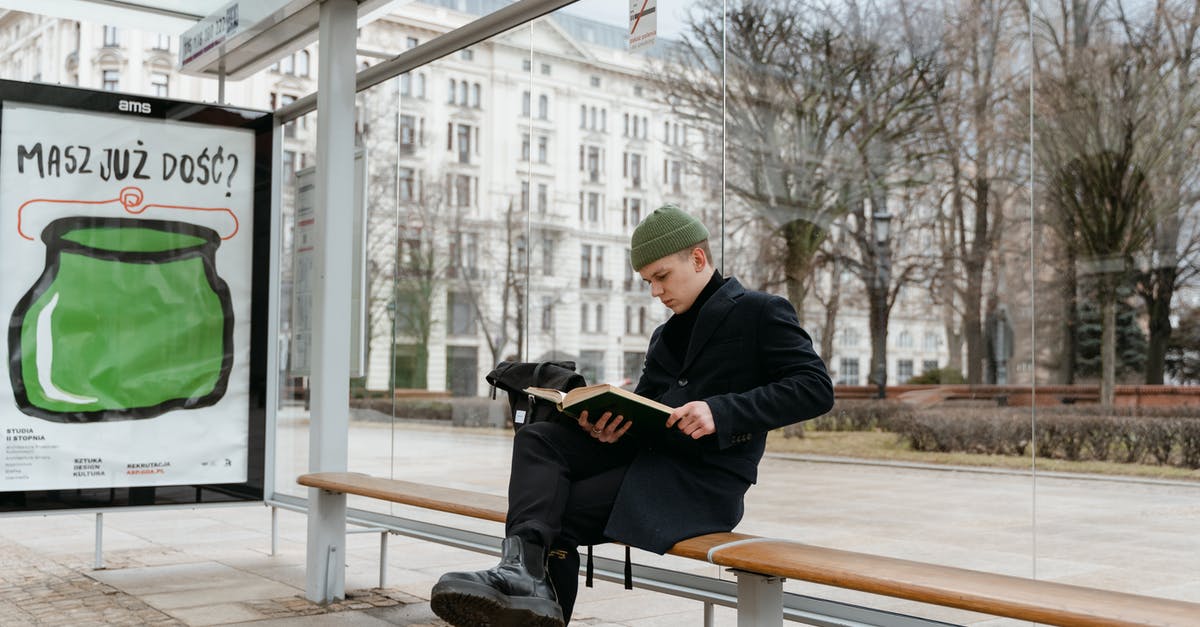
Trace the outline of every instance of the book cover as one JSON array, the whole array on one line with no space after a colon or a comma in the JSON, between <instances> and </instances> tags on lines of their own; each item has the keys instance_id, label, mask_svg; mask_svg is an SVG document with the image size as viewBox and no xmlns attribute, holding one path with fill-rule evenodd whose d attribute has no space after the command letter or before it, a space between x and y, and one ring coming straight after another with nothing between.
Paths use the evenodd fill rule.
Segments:
<instances>
[{"instance_id":1,"label":"book cover","mask_svg":"<svg viewBox=\"0 0 1200 627\"><path fill-rule=\"evenodd\" d=\"M533 387L524 389L527 393L554 403L560 412L577 418L583 411L587 411L591 422L597 420L604 412L609 411L634 422L636 426L630 428L664 427L666 421L673 409L666 405L611 384L598 384L578 388L565 392L553 389Z\"/></svg>"}]
</instances>

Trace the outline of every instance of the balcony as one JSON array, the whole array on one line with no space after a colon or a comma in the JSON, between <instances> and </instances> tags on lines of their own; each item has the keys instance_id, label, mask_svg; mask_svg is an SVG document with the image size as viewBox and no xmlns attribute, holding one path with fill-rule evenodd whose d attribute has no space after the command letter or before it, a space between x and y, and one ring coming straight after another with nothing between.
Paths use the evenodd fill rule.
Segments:
<instances>
[{"instance_id":1,"label":"balcony","mask_svg":"<svg viewBox=\"0 0 1200 627\"><path fill-rule=\"evenodd\" d=\"M580 286L582 289L603 290L610 290L612 286L612 280L601 277L580 277Z\"/></svg>"}]
</instances>

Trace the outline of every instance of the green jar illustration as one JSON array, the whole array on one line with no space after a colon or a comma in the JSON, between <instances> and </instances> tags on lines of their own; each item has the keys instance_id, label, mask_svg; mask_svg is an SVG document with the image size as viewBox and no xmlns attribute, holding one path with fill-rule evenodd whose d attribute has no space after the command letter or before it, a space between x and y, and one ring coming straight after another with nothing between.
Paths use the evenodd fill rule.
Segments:
<instances>
[{"instance_id":1,"label":"green jar illustration","mask_svg":"<svg viewBox=\"0 0 1200 627\"><path fill-rule=\"evenodd\" d=\"M215 254L221 240L214 230L184 222L125 218L67 217L50 222L40 236L46 245L46 269L14 309L9 328L9 370L16 401L22 413L57 422L90 422L151 418L172 410L212 406L224 396L233 360L233 314L229 289L216 273Z\"/></svg>"}]
</instances>

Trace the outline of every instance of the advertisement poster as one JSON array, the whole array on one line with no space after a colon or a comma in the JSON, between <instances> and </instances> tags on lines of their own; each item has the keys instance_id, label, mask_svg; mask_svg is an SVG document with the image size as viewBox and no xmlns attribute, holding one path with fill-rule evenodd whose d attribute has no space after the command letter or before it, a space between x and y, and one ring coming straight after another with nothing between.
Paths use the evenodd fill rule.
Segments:
<instances>
[{"instance_id":1,"label":"advertisement poster","mask_svg":"<svg viewBox=\"0 0 1200 627\"><path fill-rule=\"evenodd\" d=\"M0 492L240 483L247 481L250 440L251 301L255 234L255 131L6 100L0 113L0 291L0 317L8 322L6 375L0 383Z\"/></svg>"}]
</instances>

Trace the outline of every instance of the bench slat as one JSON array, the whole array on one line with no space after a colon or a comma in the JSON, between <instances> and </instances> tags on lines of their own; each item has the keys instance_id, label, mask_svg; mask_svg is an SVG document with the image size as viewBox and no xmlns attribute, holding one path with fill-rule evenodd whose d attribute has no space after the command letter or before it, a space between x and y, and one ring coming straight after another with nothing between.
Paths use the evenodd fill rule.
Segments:
<instances>
[{"instance_id":1,"label":"bench slat","mask_svg":"<svg viewBox=\"0 0 1200 627\"><path fill-rule=\"evenodd\" d=\"M765 539L716 551L712 562L727 567L996 615L1058 625L1197 625L1200 621L1200 604L1083 587L821 547L786 541Z\"/></svg>"},{"instance_id":2,"label":"bench slat","mask_svg":"<svg viewBox=\"0 0 1200 627\"><path fill-rule=\"evenodd\" d=\"M679 542L668 553L735 569L1012 618L1065 626L1120 625L1200 625L1200 604L1096 589L815 546L733 532L707 534ZM325 472L302 475L298 480L301 485L499 522L504 522L508 503L504 497L362 474Z\"/></svg>"},{"instance_id":3,"label":"bench slat","mask_svg":"<svg viewBox=\"0 0 1200 627\"><path fill-rule=\"evenodd\" d=\"M507 508L507 498L475 492L379 477L359 473L341 472L323 472L301 475L297 481L302 485L337 492L364 496L392 502L498 522L505 522Z\"/></svg>"}]
</instances>

